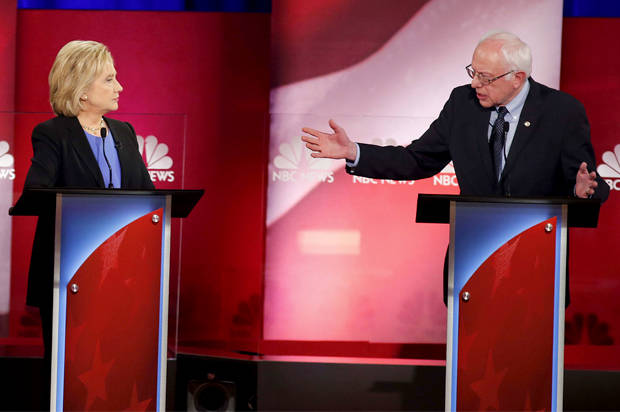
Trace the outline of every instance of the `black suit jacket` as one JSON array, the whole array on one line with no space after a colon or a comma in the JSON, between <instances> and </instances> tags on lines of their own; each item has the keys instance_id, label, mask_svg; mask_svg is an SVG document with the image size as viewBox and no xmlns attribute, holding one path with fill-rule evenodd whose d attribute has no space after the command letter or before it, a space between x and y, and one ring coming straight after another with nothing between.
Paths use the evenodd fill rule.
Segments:
<instances>
[{"instance_id":1,"label":"black suit jacket","mask_svg":"<svg viewBox=\"0 0 620 412\"><path fill-rule=\"evenodd\" d=\"M573 196L576 175L582 161L586 161L589 171L595 171L595 158L590 139L590 129L583 105L570 95L537 83L530 78L530 89L524 105L505 166L499 184L495 180L488 140L488 131L491 109L483 108L479 103L474 90L468 85L455 88L438 117L421 137L406 147L398 146L380 146L360 144L360 159L357 167L347 167L347 173L369 177L402 180L411 180L429 177L439 172L452 160L461 194L482 196L507 195L518 197L557 196ZM597 174L598 187L593 197L605 201L609 194L609 185Z\"/></svg>"},{"instance_id":2,"label":"black suit jacket","mask_svg":"<svg viewBox=\"0 0 620 412\"><path fill-rule=\"evenodd\" d=\"M438 117L421 137L406 147L360 144L360 158L356 167L347 167L347 173L369 177L399 180L409 180L427 178L439 172L452 160L461 194L483 196L508 195L518 197L573 197L577 171L581 163L586 161L589 171L596 171L594 153L590 140L590 129L583 105L570 95L540 84L529 78L530 89L520 116L519 121L500 181L496 183L488 141L488 131L491 109L483 108L479 103L474 90L468 85L455 88ZM593 197L605 201L609 194L609 185L597 174L598 186ZM447 254L444 266L444 302L447 298ZM567 278L566 304L570 301Z\"/></svg>"},{"instance_id":3,"label":"black suit jacket","mask_svg":"<svg viewBox=\"0 0 620 412\"><path fill-rule=\"evenodd\" d=\"M80 188L105 188L103 177L98 164L77 118L59 116L35 126L32 134L33 156L25 183L25 188L47 187ZM35 306L49 306L52 301L54 236L54 210L48 215L38 218L30 265L28 283L27 304ZM121 169L121 188L153 190L154 186L150 178L138 149L135 131L129 123L104 118L113 135Z\"/></svg>"}]
</instances>

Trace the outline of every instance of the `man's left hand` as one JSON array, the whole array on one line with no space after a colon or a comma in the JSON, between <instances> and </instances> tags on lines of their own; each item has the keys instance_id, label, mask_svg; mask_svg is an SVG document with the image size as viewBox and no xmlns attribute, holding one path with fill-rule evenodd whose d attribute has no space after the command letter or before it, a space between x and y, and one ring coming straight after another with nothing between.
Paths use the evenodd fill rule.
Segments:
<instances>
[{"instance_id":1,"label":"man's left hand","mask_svg":"<svg viewBox=\"0 0 620 412\"><path fill-rule=\"evenodd\" d=\"M587 166L586 162L582 162L576 176L575 195L580 198L588 198L593 195L598 185L596 181L596 174L594 171L588 172Z\"/></svg>"}]
</instances>

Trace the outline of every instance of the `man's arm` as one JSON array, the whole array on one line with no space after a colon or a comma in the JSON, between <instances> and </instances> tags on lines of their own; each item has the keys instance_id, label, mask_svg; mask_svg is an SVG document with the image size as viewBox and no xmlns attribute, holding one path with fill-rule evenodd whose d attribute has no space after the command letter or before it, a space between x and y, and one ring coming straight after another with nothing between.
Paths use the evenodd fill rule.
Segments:
<instances>
[{"instance_id":1,"label":"man's arm","mask_svg":"<svg viewBox=\"0 0 620 412\"><path fill-rule=\"evenodd\" d=\"M312 151L311 156L316 157L338 159L347 159L347 165L346 170L349 174L374 178L400 180L416 180L430 177L440 172L453 158L450 149L450 139L455 133L455 112L463 109L464 104L470 109L460 116L465 120L471 111L471 101L475 98L472 94L472 89L468 85L455 88L438 116L420 138L415 140L405 147L401 146L380 146L371 144L357 143L351 141L344 130L331 119L329 123L334 132L330 133L321 132L310 128L301 129L310 136L301 136L302 141L306 143L306 147Z\"/></svg>"},{"instance_id":2,"label":"man's arm","mask_svg":"<svg viewBox=\"0 0 620 412\"><path fill-rule=\"evenodd\" d=\"M590 139L590 128L585 109L581 103L572 98L576 104L572 104L571 112L566 115L567 127L562 149L562 157L565 179L574 179L574 196L581 198L594 198L599 199L603 202L608 198L610 189L606 182L595 172L596 165L594 151Z\"/></svg>"}]
</instances>

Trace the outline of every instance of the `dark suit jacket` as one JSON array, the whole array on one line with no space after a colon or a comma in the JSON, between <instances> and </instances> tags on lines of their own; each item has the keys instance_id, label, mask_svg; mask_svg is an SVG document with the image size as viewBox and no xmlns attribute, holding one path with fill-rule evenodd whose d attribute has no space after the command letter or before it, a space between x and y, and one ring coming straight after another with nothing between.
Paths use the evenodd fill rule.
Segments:
<instances>
[{"instance_id":1,"label":"dark suit jacket","mask_svg":"<svg viewBox=\"0 0 620 412\"><path fill-rule=\"evenodd\" d=\"M596 171L594 154L590 139L589 125L583 105L570 95L537 83L530 78L530 87L499 184L495 180L488 140L488 131L491 109L485 109L479 103L474 90L468 85L455 88L438 117L421 137L406 147L396 146L379 147L374 145L360 144L360 160L355 168L347 167L347 173L369 177L402 180L411 180L429 177L439 172L452 160L454 166L461 194L482 196L509 195L516 197L557 196L572 196L577 172L582 161L586 162L590 171ZM609 186L597 175L598 187L594 196L604 201L609 195Z\"/></svg>"},{"instance_id":2,"label":"dark suit jacket","mask_svg":"<svg viewBox=\"0 0 620 412\"><path fill-rule=\"evenodd\" d=\"M25 181L25 188L44 187L85 188L105 188L101 171L77 118L59 116L35 126L32 134L33 154L32 162ZM54 235L54 210L49 215L40 217L37 224L30 265L28 284L27 304L37 306L50 305L52 300ZM114 138L121 169L121 188L153 190L154 186L150 178L138 149L135 131L129 123L104 118Z\"/></svg>"},{"instance_id":3,"label":"dark suit jacket","mask_svg":"<svg viewBox=\"0 0 620 412\"><path fill-rule=\"evenodd\" d=\"M589 171L596 171L594 154L590 139L590 129L583 105L570 95L540 84L530 78L530 89L520 116L519 121L500 181L496 183L488 141L488 131L491 109L485 109L479 103L474 90L468 85L455 88L438 117L421 137L406 147L360 144L360 158L357 167L347 167L347 173L369 177L399 180L409 180L427 178L439 172L452 160L461 194L482 196L509 195L516 197L572 197L580 163L586 161ZM609 194L609 185L597 174L598 187L593 197L605 201ZM447 265L444 265L444 302L447 295ZM567 288L566 300L568 305L569 297Z\"/></svg>"}]
</instances>

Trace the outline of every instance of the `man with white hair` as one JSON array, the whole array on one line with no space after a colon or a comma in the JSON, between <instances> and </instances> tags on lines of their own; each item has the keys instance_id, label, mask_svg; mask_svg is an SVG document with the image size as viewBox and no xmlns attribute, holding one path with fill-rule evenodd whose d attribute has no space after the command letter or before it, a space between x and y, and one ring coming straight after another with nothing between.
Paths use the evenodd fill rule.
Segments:
<instances>
[{"instance_id":1,"label":"man with white hair","mask_svg":"<svg viewBox=\"0 0 620 412\"><path fill-rule=\"evenodd\" d=\"M301 136L315 158L347 159L347 173L368 177L399 180L423 179L437 174L452 160L460 189L462 195L533 197L537 196L595 198L605 201L609 194L609 186L596 172L594 152L590 140L590 129L583 105L570 95L537 83L530 76L532 61L530 48L513 33L497 32L483 36L474 51L471 64L465 68L472 80L471 84L455 88L438 117L421 137L407 146L379 146L352 142L344 130L332 120L328 123L335 133L325 133L309 128L302 128L309 136ZM444 302L447 302L447 254L444 266ZM571 300L567 290L566 305Z\"/></svg>"},{"instance_id":2,"label":"man with white hair","mask_svg":"<svg viewBox=\"0 0 620 412\"><path fill-rule=\"evenodd\" d=\"M326 133L304 127L302 139L317 158L347 159L347 173L368 177L401 180L410 180L427 178L441 171L449 162L453 162L461 194L482 196L501 195L520 197L543 196L569 196L598 198L605 201L609 194L609 187L596 172L594 152L590 140L589 124L582 104L570 95L535 82L530 76L532 61L530 48L513 33L497 32L482 37L474 52L471 64L465 68L472 80L471 84L455 88L438 117L421 137L407 146L379 146L352 142L344 130L331 119L329 123L334 133Z\"/></svg>"}]
</instances>

